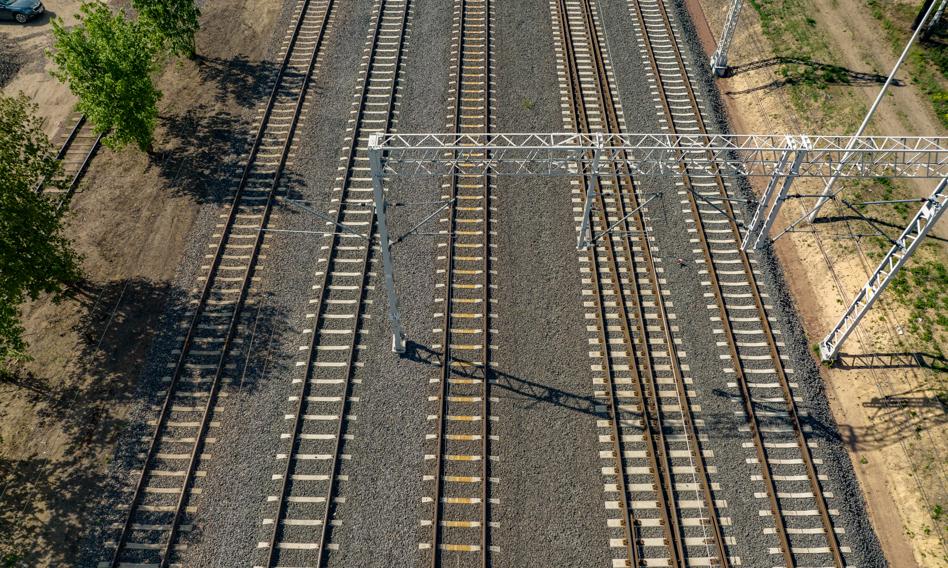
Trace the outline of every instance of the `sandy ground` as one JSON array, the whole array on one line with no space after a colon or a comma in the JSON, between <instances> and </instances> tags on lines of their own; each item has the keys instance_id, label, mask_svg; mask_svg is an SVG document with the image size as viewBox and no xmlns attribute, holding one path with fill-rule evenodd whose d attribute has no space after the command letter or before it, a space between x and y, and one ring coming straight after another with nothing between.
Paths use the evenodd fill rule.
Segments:
<instances>
[{"instance_id":1,"label":"sandy ground","mask_svg":"<svg viewBox=\"0 0 948 568\"><path fill-rule=\"evenodd\" d=\"M104 150L96 156L73 201L68 231L83 259L86 281L76 299L57 305L41 300L23 310L33 359L14 380L0 384L0 547L0 564L7 566L70 566L85 530L117 438L124 426L139 373L167 302L187 294L172 284L193 224L213 193L210 186L223 177L218 169L234 165L242 141L251 138L250 121L271 64L261 59L281 4L273 1L262 8L249 0L218 0L205 9L204 28L198 38L198 60L170 63L158 81L164 95L153 157L131 149L119 152ZM23 91L38 102L51 134L72 109L69 92L45 74L44 50L49 44L49 23L46 17L24 27L4 26L2 33L16 36L23 64L3 92ZM49 0L46 5L59 16L73 15L79 2Z\"/></svg>"},{"instance_id":2,"label":"sandy ground","mask_svg":"<svg viewBox=\"0 0 948 568\"><path fill-rule=\"evenodd\" d=\"M936 394L944 391L944 376L924 366L931 354L910 352L897 344L908 313L893 301L881 300L845 346L840 368L824 369L828 396L866 496L872 521L892 567L948 567L944 512L939 523L932 511L947 504L945 465L948 447L945 409ZM878 262L867 259L862 249L830 239L827 232L845 232L847 227L837 224L819 234L791 234L776 245L811 343L816 344L831 327ZM747 5L728 60L739 71L718 84L737 132L829 132L834 128L833 117L799 116L794 111L785 89L769 87L778 79L776 65L753 65L773 56L754 10ZM878 40L884 34L863 3L852 0L812 0L814 17L843 66L855 71L887 75L896 59L887 42ZM890 134L945 135L925 96L909 84L893 89L875 117L870 132ZM714 36L721 31L729 2L722 0L700 0L705 15L696 15L699 26L705 17ZM876 97L880 84L855 84L849 87L869 104ZM802 213L800 206L791 202L777 226L784 226ZM928 195L932 187L929 180L914 184L919 195ZM815 185L797 182L793 190L812 194ZM940 237L947 232L944 223L934 232ZM944 243L938 253L945 258Z\"/></svg>"},{"instance_id":3,"label":"sandy ground","mask_svg":"<svg viewBox=\"0 0 948 568\"><path fill-rule=\"evenodd\" d=\"M49 20L57 17L62 18L67 24L75 22L75 15L82 2L75 0L44 0L47 11L44 15L24 25L8 22L0 23L0 33L14 56L21 63L18 72L2 90L4 94L11 95L21 92L30 97L39 107L38 112L45 120L45 128L48 135L53 136L58 126L69 114L75 101L68 89L47 73L51 66L41 54L52 45L52 27Z\"/></svg>"}]
</instances>

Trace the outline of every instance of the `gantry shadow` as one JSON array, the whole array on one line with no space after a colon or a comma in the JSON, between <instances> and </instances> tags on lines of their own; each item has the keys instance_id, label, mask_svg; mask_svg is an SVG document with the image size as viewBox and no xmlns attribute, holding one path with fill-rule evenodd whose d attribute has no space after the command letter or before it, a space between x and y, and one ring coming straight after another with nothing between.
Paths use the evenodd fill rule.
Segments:
<instances>
[{"instance_id":1,"label":"gantry shadow","mask_svg":"<svg viewBox=\"0 0 948 568\"><path fill-rule=\"evenodd\" d=\"M845 85L856 86L886 83L887 76L875 73L856 71L842 66L816 61L807 57L796 57L777 56L744 64L735 65L729 68L727 76L731 77L757 70L777 66L797 66L795 67L785 67L781 73L782 77L764 84L737 91L725 91L726 95L741 95L761 91L768 91L791 85L805 83L827 85ZM894 78L892 86L905 86L902 81Z\"/></svg>"},{"instance_id":2,"label":"gantry shadow","mask_svg":"<svg viewBox=\"0 0 948 568\"><path fill-rule=\"evenodd\" d=\"M499 388L512 395L516 395L529 399L532 406L548 404L584 414L592 415L601 418L608 417L607 411L596 408L602 406L602 401L594 397L575 394L495 369L491 369L486 372L492 381L492 388ZM443 354L424 345L409 341L404 356L407 360L431 366L441 367ZM484 379L483 373L466 371L462 369L453 369L452 374L460 377ZM463 361L456 357L455 360Z\"/></svg>"},{"instance_id":3,"label":"gantry shadow","mask_svg":"<svg viewBox=\"0 0 948 568\"><path fill-rule=\"evenodd\" d=\"M526 378L493 369L488 372L494 388L498 388L511 395L529 399L531 405L552 405L601 419L610 418L603 397L584 395L563 391ZM699 430L711 439L726 440L746 440L748 434L738 428L747 424L746 420L733 414L732 410L738 408L741 401L739 394L713 388L710 394L735 405L730 410L726 406L718 410L705 408L698 417L702 422ZM807 437L811 439L838 442L842 439L835 424L825 422L811 415L801 417L800 423L807 427ZM420 344L408 341L405 359L425 365L441 367L442 353ZM777 415L786 410L786 406L780 402L755 402L754 410L767 414ZM459 377L484 379L482 371L469 372L455 368L451 373ZM622 411L628 418L641 418L641 411ZM665 427L664 431L669 434L674 433L672 427Z\"/></svg>"},{"instance_id":4,"label":"gantry shadow","mask_svg":"<svg viewBox=\"0 0 948 568\"><path fill-rule=\"evenodd\" d=\"M856 215L841 215L819 217L813 221L813 225L820 224L827 224L843 222L860 222L869 224L870 226L875 225L892 229L900 234L905 228L905 226L871 216L866 215L862 216ZM927 238L941 242L948 242L948 238L938 236L930 232Z\"/></svg>"},{"instance_id":5,"label":"gantry shadow","mask_svg":"<svg viewBox=\"0 0 948 568\"><path fill-rule=\"evenodd\" d=\"M871 410L869 414L870 426L858 427L842 424L840 430L842 440L852 450L868 450L886 447L903 442L913 437L920 438L927 430L936 430L948 422L948 398L944 394L931 396L921 392L912 391L884 396L877 396L863 403L863 407Z\"/></svg>"},{"instance_id":6,"label":"gantry shadow","mask_svg":"<svg viewBox=\"0 0 948 568\"><path fill-rule=\"evenodd\" d=\"M844 369L880 369L913 368L931 369L942 372L948 372L948 359L941 355L921 352L891 352L887 353L872 353L860 354L840 353L834 367Z\"/></svg>"}]
</instances>

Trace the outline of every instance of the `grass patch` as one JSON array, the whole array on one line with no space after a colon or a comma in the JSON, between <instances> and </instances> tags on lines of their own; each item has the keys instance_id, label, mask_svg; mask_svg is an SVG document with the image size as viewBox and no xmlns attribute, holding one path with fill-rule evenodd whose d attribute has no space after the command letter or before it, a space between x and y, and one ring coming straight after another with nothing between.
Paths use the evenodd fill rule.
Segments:
<instances>
[{"instance_id":1,"label":"grass patch","mask_svg":"<svg viewBox=\"0 0 948 568\"><path fill-rule=\"evenodd\" d=\"M936 30L929 42L916 42L903 66L913 84L917 85L929 100L943 127L948 128L948 90L945 85L948 80L948 39L943 25L940 31ZM905 4L891 0L866 0L871 14L880 22L894 53L900 54L911 35L911 24L917 14L918 6Z\"/></svg>"},{"instance_id":2,"label":"grass patch","mask_svg":"<svg viewBox=\"0 0 948 568\"><path fill-rule=\"evenodd\" d=\"M847 88L852 82L850 71L841 65L814 15L813 5L804 0L749 0L761 21L763 32L776 56L783 61L776 70L788 92L791 102L800 113L813 115L815 110L824 117L825 123L817 126L851 131L858 125L864 113L864 105L849 94Z\"/></svg>"},{"instance_id":3,"label":"grass patch","mask_svg":"<svg viewBox=\"0 0 948 568\"><path fill-rule=\"evenodd\" d=\"M948 267L938 260L927 259L904 267L890 285L894 296L903 304L909 307L908 331L914 334L940 354L938 336L948 333Z\"/></svg>"}]
</instances>

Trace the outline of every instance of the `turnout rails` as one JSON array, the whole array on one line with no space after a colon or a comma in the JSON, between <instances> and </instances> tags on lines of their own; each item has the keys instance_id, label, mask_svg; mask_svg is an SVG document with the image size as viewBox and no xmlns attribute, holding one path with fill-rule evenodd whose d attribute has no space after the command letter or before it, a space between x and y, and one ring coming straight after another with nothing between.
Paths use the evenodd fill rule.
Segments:
<instances>
[{"instance_id":1,"label":"turnout rails","mask_svg":"<svg viewBox=\"0 0 948 568\"><path fill-rule=\"evenodd\" d=\"M721 525L731 520L719 515L710 474L690 399L691 380L687 378L673 335L673 327L650 243L649 230L643 212L642 193L627 169L618 168L593 178L597 217L590 228L595 240L580 257L589 319L595 323L589 327L596 393L604 402L606 420L599 420L607 499L613 548L623 551L617 565L642 566L731 565ZM622 132L624 123L595 5L588 0L556 0L551 3L558 42L560 78L567 126L580 132ZM584 185L574 181L574 202L582 204Z\"/></svg>"},{"instance_id":2,"label":"turnout rails","mask_svg":"<svg viewBox=\"0 0 948 568\"><path fill-rule=\"evenodd\" d=\"M722 176L693 176L683 165L680 194L686 199L704 267L705 285L711 292L715 302L707 307L713 311L712 322L722 332L739 400L748 421L748 428L760 473L751 481L761 485L769 507L760 512L772 519L773 525L762 538L777 538L769 553L788 566L845 566L847 548L841 545L823 489L810 442L803 431L802 418L776 337L750 257L739 246L743 236L732 205L733 193ZM674 133L708 134L707 120L681 47L681 36L664 0L628 0L645 62L653 80L652 93L658 100L663 123Z\"/></svg>"}]
</instances>

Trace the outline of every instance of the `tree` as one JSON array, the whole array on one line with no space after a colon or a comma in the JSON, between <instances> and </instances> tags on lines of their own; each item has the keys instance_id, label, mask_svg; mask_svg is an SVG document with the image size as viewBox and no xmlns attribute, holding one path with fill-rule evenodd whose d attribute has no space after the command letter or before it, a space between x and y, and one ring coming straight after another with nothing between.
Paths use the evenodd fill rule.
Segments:
<instances>
[{"instance_id":1,"label":"tree","mask_svg":"<svg viewBox=\"0 0 948 568\"><path fill-rule=\"evenodd\" d=\"M113 14L106 5L98 2L82 4L78 18L80 22L74 28L66 29L61 19L53 20L54 47L50 55L56 67L52 74L66 84L79 100L77 107L93 125L96 133L108 133L102 141L116 149L134 141L144 151L150 150L158 112L157 107L161 94L154 85L152 75L156 69L155 56L157 46L147 25L126 19L124 11Z\"/></svg>"},{"instance_id":2,"label":"tree","mask_svg":"<svg viewBox=\"0 0 948 568\"><path fill-rule=\"evenodd\" d=\"M52 294L54 301L60 301L66 294L68 285L80 279L80 259L63 233L63 210L55 203L34 190L43 179L46 186L62 186L64 181L56 154L42 129L42 121L35 116L35 106L24 96L13 98L0 95L0 370L12 360L28 359L20 318L20 305L28 299L36 300L42 294Z\"/></svg>"},{"instance_id":3,"label":"tree","mask_svg":"<svg viewBox=\"0 0 948 568\"><path fill-rule=\"evenodd\" d=\"M193 0L132 0L132 5L139 15L139 20L149 28L155 36L156 40L174 55L192 58L195 54L195 34L200 28L199 20L200 11Z\"/></svg>"}]
</instances>

